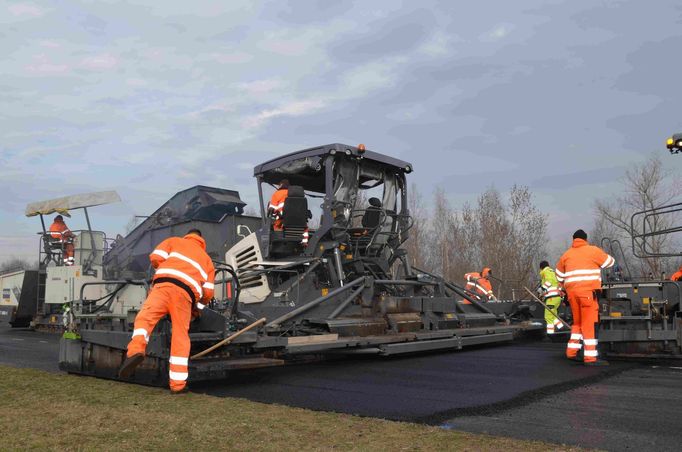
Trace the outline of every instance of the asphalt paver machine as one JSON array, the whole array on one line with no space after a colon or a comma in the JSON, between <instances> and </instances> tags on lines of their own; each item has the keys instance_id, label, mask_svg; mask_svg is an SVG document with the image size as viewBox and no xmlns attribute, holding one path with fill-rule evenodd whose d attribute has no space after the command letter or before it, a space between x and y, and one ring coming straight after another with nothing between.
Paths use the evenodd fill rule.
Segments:
<instances>
[{"instance_id":1,"label":"asphalt paver machine","mask_svg":"<svg viewBox=\"0 0 682 452\"><path fill-rule=\"evenodd\" d=\"M677 358L682 358L682 282L669 280L660 275L652 275L646 278L632 278L628 268L616 269L607 270L599 299L600 313L599 341L602 352L608 356L618 358ZM633 253L638 258L682 258L682 252L660 252L653 246L652 239L665 235L675 238L679 244L682 237L682 225L678 222L682 214L682 203L675 203L633 213L630 222L630 227ZM676 134L667 140L667 147L671 154L678 154L682 149L682 134ZM660 224L671 224L674 226L662 228Z\"/></svg>"},{"instance_id":2,"label":"asphalt paver machine","mask_svg":"<svg viewBox=\"0 0 682 452\"><path fill-rule=\"evenodd\" d=\"M360 147L332 144L291 153L256 166L253 172L258 186L261 215L259 228L245 235L217 261L216 298L191 325L190 381L224 378L235 370L279 365L336 355L371 354L384 356L439 350L457 350L467 346L506 342L522 332L544 330L544 324L535 320L532 311L542 316L542 307L531 301L511 301L503 303L481 303L461 287L438 276L413 269L404 248L413 221L408 210L407 176L414 170L410 163ZM74 304L73 338L61 339L60 368L69 372L117 379L117 370L123 360L137 309L130 309L124 314L89 317L82 306ZM170 321L161 320L151 336L145 360L130 378L134 382L158 385L167 384L170 333ZM285 179L290 186L277 231L268 212L268 191ZM358 205L364 191L379 194L368 206ZM306 245L303 239L306 232L310 239Z\"/></svg>"}]
</instances>

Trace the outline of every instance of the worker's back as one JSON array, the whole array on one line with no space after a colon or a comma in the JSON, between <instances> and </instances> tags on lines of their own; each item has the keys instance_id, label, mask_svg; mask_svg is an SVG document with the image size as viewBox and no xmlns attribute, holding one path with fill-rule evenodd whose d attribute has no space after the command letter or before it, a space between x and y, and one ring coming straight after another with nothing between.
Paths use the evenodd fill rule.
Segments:
<instances>
[{"instance_id":1,"label":"worker's back","mask_svg":"<svg viewBox=\"0 0 682 452\"><path fill-rule=\"evenodd\" d=\"M561 257L556 267L556 273L558 281L563 282L564 286L569 290L573 289L580 290L595 290L601 288L601 270L611 266L615 263L614 259L598 247L591 245L584 239L577 238L573 240L572 247L567 250Z\"/></svg>"}]
</instances>

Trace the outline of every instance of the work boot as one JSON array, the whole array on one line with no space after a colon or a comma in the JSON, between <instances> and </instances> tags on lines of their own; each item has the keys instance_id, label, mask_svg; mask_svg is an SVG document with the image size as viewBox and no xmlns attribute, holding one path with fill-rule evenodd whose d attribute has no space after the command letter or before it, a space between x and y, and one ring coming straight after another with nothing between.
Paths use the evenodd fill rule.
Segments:
<instances>
[{"instance_id":1,"label":"work boot","mask_svg":"<svg viewBox=\"0 0 682 452\"><path fill-rule=\"evenodd\" d=\"M598 359L598 360L590 362L584 362L584 364L585 366L594 367L609 366L609 362L605 360Z\"/></svg>"},{"instance_id":2,"label":"work boot","mask_svg":"<svg viewBox=\"0 0 682 452\"><path fill-rule=\"evenodd\" d=\"M137 366L143 362L144 358L144 353L138 353L129 357L128 356L119 369L118 376L120 378L128 378L134 371Z\"/></svg>"}]
</instances>

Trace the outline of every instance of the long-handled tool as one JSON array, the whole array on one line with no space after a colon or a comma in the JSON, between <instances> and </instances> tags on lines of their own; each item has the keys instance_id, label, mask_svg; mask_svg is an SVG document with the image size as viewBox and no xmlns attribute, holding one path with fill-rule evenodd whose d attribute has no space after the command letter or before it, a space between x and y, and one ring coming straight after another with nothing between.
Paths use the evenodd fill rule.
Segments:
<instances>
[{"instance_id":1,"label":"long-handled tool","mask_svg":"<svg viewBox=\"0 0 682 452\"><path fill-rule=\"evenodd\" d=\"M205 350L194 355L189 358L191 359L195 359L203 356L220 347L229 343L242 334L265 323L267 318L262 318L257 321L226 338L217 343Z\"/></svg>"},{"instance_id":2,"label":"long-handled tool","mask_svg":"<svg viewBox=\"0 0 682 452\"><path fill-rule=\"evenodd\" d=\"M568 328L570 329L572 325L570 325L560 317L552 311L553 310L549 307L543 302L530 290L526 287L524 285L524 289L538 302L548 310L559 320Z\"/></svg>"}]
</instances>

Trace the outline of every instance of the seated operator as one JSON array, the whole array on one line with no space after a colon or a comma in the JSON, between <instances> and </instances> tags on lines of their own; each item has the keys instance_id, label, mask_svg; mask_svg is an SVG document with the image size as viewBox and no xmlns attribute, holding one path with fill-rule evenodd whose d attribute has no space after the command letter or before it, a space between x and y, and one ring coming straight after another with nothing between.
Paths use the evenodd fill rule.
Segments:
<instances>
[{"instance_id":1,"label":"seated operator","mask_svg":"<svg viewBox=\"0 0 682 452\"><path fill-rule=\"evenodd\" d=\"M64 265L69 266L74 265L74 249L73 240L75 236L64 222L62 215L57 215L49 229L51 238L62 244L63 250L63 257Z\"/></svg>"}]
</instances>

